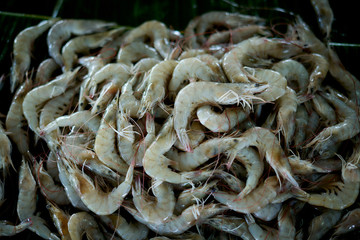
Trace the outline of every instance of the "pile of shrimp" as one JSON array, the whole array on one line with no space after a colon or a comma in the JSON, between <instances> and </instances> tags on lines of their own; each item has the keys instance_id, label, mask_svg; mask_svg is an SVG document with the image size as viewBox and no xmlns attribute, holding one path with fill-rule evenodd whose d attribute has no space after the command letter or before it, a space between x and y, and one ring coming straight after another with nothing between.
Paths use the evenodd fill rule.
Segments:
<instances>
[{"instance_id":1,"label":"pile of shrimp","mask_svg":"<svg viewBox=\"0 0 360 240\"><path fill-rule=\"evenodd\" d=\"M319 16L320 27L326 40L317 38L300 16L296 16L284 32L279 33L261 17L217 11L206 13L191 20L183 32L171 29L159 21L148 21L135 28L120 27L116 24L98 20L50 19L21 31L14 41L13 62L10 74L10 87L13 97L4 124L0 123L0 169L2 176L0 186L0 204L6 203L8 197L5 185L16 185L7 180L9 174L18 174L16 214L18 218L12 222L0 221L0 236L12 236L25 230L30 231L45 239L81 239L85 235L90 239L304 239L338 238L359 227L360 148L359 139L360 125L359 118L360 82L345 69L334 50L328 46L331 31L332 13L327 1L312 1ZM48 57L35 65L36 52L32 49L43 35Z\"/></svg>"}]
</instances>

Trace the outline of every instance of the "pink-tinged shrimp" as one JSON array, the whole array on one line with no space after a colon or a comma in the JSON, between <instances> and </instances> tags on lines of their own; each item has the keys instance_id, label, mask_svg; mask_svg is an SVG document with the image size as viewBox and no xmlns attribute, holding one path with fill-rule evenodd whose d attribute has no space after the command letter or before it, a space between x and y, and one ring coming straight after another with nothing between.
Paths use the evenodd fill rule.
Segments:
<instances>
[{"instance_id":1,"label":"pink-tinged shrimp","mask_svg":"<svg viewBox=\"0 0 360 240\"><path fill-rule=\"evenodd\" d=\"M330 229L334 227L336 223L340 220L341 215L341 211L329 209L320 215L313 218L310 223L308 230L309 234L308 240L318 240L322 238Z\"/></svg>"},{"instance_id":2,"label":"pink-tinged shrimp","mask_svg":"<svg viewBox=\"0 0 360 240\"><path fill-rule=\"evenodd\" d=\"M314 97L310 100L312 100L314 110L316 111L321 118L322 121L324 121L326 126L331 126L336 124L336 115L335 111L329 104L322 96L318 94L314 94Z\"/></svg>"},{"instance_id":3,"label":"pink-tinged shrimp","mask_svg":"<svg viewBox=\"0 0 360 240\"><path fill-rule=\"evenodd\" d=\"M60 66L56 63L54 59L50 58L48 58L40 63L37 69L34 84L35 86L39 86L45 84L50 81L53 74Z\"/></svg>"},{"instance_id":4,"label":"pink-tinged shrimp","mask_svg":"<svg viewBox=\"0 0 360 240\"><path fill-rule=\"evenodd\" d=\"M61 55L60 50L64 42L65 42L73 35L81 35L104 31L110 27L115 26L115 23L110 23L98 20L80 20L70 19L68 20L63 20L59 21L51 27L48 33L47 38L47 42L49 54L56 62L58 65L63 66L63 60Z\"/></svg>"},{"instance_id":5,"label":"pink-tinged shrimp","mask_svg":"<svg viewBox=\"0 0 360 240\"><path fill-rule=\"evenodd\" d=\"M138 41L146 42L150 38L151 43L164 59L167 58L171 51L169 41L169 31L165 25L165 24L155 20L145 22L136 28L130 31L124 39L125 44Z\"/></svg>"},{"instance_id":6,"label":"pink-tinged shrimp","mask_svg":"<svg viewBox=\"0 0 360 240\"><path fill-rule=\"evenodd\" d=\"M129 43L120 49L120 50L117 56L117 63L120 63L128 66L132 66L135 63L144 58L153 58L157 60L161 60L161 57L160 57L155 49L142 42L135 41Z\"/></svg>"},{"instance_id":7,"label":"pink-tinged shrimp","mask_svg":"<svg viewBox=\"0 0 360 240\"><path fill-rule=\"evenodd\" d=\"M68 223L70 216L61 209L55 204L54 204L49 201L47 201L47 203L46 207L49 211L49 212L54 224L58 231L60 235L62 240L71 240L71 238L68 229Z\"/></svg>"},{"instance_id":8,"label":"pink-tinged shrimp","mask_svg":"<svg viewBox=\"0 0 360 240\"><path fill-rule=\"evenodd\" d=\"M272 70L274 70L278 72L285 77L287 81L287 85L297 92L299 94L304 94L306 91L306 89L309 84L309 76L308 72L304 66L304 65L297 61L292 59L287 59L281 61L277 63L272 66Z\"/></svg>"},{"instance_id":9,"label":"pink-tinged shrimp","mask_svg":"<svg viewBox=\"0 0 360 240\"><path fill-rule=\"evenodd\" d=\"M147 227L139 222L128 222L128 219L126 219L120 215L118 214L113 214L105 216L100 216L100 218L106 225L115 230L117 234L122 238L120 239L129 240L141 240L146 239L147 235L148 237L149 230Z\"/></svg>"},{"instance_id":10,"label":"pink-tinged shrimp","mask_svg":"<svg viewBox=\"0 0 360 240\"><path fill-rule=\"evenodd\" d=\"M352 210L342 217L341 221L335 227L335 231L333 235L333 236L337 236L353 231L358 228L360 227L360 208L357 208Z\"/></svg>"},{"instance_id":11,"label":"pink-tinged shrimp","mask_svg":"<svg viewBox=\"0 0 360 240\"><path fill-rule=\"evenodd\" d=\"M181 143L186 147L187 151L191 151L186 128L195 109L202 104L222 104L226 105L237 104L249 105L252 100L260 99L254 94L260 93L269 88L269 85L250 84L240 83L224 83L202 82L193 82L188 85L179 92L175 100L173 115L174 115L174 128Z\"/></svg>"},{"instance_id":12,"label":"pink-tinged shrimp","mask_svg":"<svg viewBox=\"0 0 360 240\"><path fill-rule=\"evenodd\" d=\"M5 133L2 122L0 120L0 169L5 177L7 175L9 170L8 169L10 165L14 168L11 158L12 146L10 140Z\"/></svg>"},{"instance_id":13,"label":"pink-tinged shrimp","mask_svg":"<svg viewBox=\"0 0 360 240\"><path fill-rule=\"evenodd\" d=\"M254 239L250 232L249 232L247 224L243 218L236 217L232 216L223 216L219 215L208 219L205 222L205 223L218 230L222 232L226 232L230 234L242 238L240 239L249 240L254 240Z\"/></svg>"},{"instance_id":14,"label":"pink-tinged shrimp","mask_svg":"<svg viewBox=\"0 0 360 240\"><path fill-rule=\"evenodd\" d=\"M172 77L169 82L168 86L169 96L171 99L175 99L176 96L180 90L190 82L202 81L211 82L215 81L215 74L209 66L198 58L187 58L182 60L178 63L173 71Z\"/></svg>"},{"instance_id":15,"label":"pink-tinged shrimp","mask_svg":"<svg viewBox=\"0 0 360 240\"><path fill-rule=\"evenodd\" d=\"M143 116L147 112L153 113L153 110L156 104L161 104L165 96L168 83L172 76L174 70L178 63L173 60L166 60L159 63L152 68L147 81L147 85L143 94L140 105L139 110L139 116Z\"/></svg>"},{"instance_id":16,"label":"pink-tinged shrimp","mask_svg":"<svg viewBox=\"0 0 360 240\"><path fill-rule=\"evenodd\" d=\"M44 102L50 99L58 96L64 93L68 87L72 86L78 72L80 68L78 68L71 72L67 72L58 76L58 77L46 84L35 88L28 92L25 97L22 104L23 110L24 115L28 122L30 129L34 131L35 133L39 133L39 124L38 113Z\"/></svg>"},{"instance_id":17,"label":"pink-tinged shrimp","mask_svg":"<svg viewBox=\"0 0 360 240\"><path fill-rule=\"evenodd\" d=\"M43 33L54 24L59 20L57 19L49 19L51 20L46 20L39 23L38 25L27 28L20 32L16 37L14 41L13 52L14 58L11 70L10 81L10 87L12 93L17 86L23 82L25 72L29 69L31 61L31 53L34 41Z\"/></svg>"},{"instance_id":18,"label":"pink-tinged shrimp","mask_svg":"<svg viewBox=\"0 0 360 240\"><path fill-rule=\"evenodd\" d=\"M25 219L17 225L14 225L5 220L1 220L0 223L0 236L4 236L8 237L9 236L13 236L23 231L29 227L32 223L31 219Z\"/></svg>"},{"instance_id":19,"label":"pink-tinged shrimp","mask_svg":"<svg viewBox=\"0 0 360 240\"><path fill-rule=\"evenodd\" d=\"M257 67L262 66L266 66L271 64L271 60L268 58L274 58L281 59L288 58L300 53L303 50L295 44L285 41L281 39L274 39L254 37L249 39L248 39L241 42L235 47L223 56L222 61L222 67L230 82L242 82L246 83L250 81L249 80L246 73L243 69L244 66Z\"/></svg>"},{"instance_id":20,"label":"pink-tinged shrimp","mask_svg":"<svg viewBox=\"0 0 360 240\"><path fill-rule=\"evenodd\" d=\"M79 212L71 215L68 221L68 229L70 237L73 240L81 240L84 233L88 236L89 239L91 239L106 240L93 216L86 212Z\"/></svg>"},{"instance_id":21,"label":"pink-tinged shrimp","mask_svg":"<svg viewBox=\"0 0 360 240\"><path fill-rule=\"evenodd\" d=\"M237 194L230 193L219 191L214 192L213 195L216 200L221 203L224 204L234 211L246 214L251 213L258 211L273 201L278 194L281 190L280 185L276 177L274 176L268 178L256 188L248 194L243 198L239 199Z\"/></svg>"},{"instance_id":22,"label":"pink-tinged shrimp","mask_svg":"<svg viewBox=\"0 0 360 240\"><path fill-rule=\"evenodd\" d=\"M324 36L329 39L330 35L333 19L334 21L334 15L328 0L311 0L311 3L314 9L317 16L318 24L322 33L326 35Z\"/></svg>"},{"instance_id":23,"label":"pink-tinged shrimp","mask_svg":"<svg viewBox=\"0 0 360 240\"><path fill-rule=\"evenodd\" d=\"M281 209L282 205L282 203L270 203L259 210L253 213L253 215L260 219L264 221L270 221L276 218L276 217Z\"/></svg>"}]
</instances>

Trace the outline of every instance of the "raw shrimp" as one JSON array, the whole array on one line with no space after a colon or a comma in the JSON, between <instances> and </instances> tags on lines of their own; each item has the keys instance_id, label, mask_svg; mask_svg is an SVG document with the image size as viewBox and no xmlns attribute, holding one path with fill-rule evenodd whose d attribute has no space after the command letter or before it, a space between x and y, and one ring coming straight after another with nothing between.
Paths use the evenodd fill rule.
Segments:
<instances>
[{"instance_id":1,"label":"raw shrimp","mask_svg":"<svg viewBox=\"0 0 360 240\"><path fill-rule=\"evenodd\" d=\"M226 209L225 207L220 205L210 203L212 204L200 205L193 205L184 210L179 216L173 216L169 218L165 221L158 224L154 224L143 219L139 213L136 210L126 206L127 211L131 213L135 219L144 224L152 230L158 234L165 235L177 235L183 233L193 226L199 222L203 222L204 220L220 213Z\"/></svg>"},{"instance_id":2,"label":"raw shrimp","mask_svg":"<svg viewBox=\"0 0 360 240\"><path fill-rule=\"evenodd\" d=\"M1 179L0 182L0 208L3 203L4 203L5 199L4 200L5 191L4 187L5 185L2 181Z\"/></svg>"},{"instance_id":3,"label":"raw shrimp","mask_svg":"<svg viewBox=\"0 0 360 240\"><path fill-rule=\"evenodd\" d=\"M322 96L318 94L314 94L314 97L312 98L313 106L314 109L322 119L325 123L326 126L331 126L335 125L336 121L336 114L334 110Z\"/></svg>"},{"instance_id":4,"label":"raw shrimp","mask_svg":"<svg viewBox=\"0 0 360 240\"><path fill-rule=\"evenodd\" d=\"M149 73L148 72L152 70L153 67L161 62L165 62L163 61L161 61L154 58L143 58L137 62L131 69L132 76L133 75L142 75L144 76Z\"/></svg>"},{"instance_id":5,"label":"raw shrimp","mask_svg":"<svg viewBox=\"0 0 360 240\"><path fill-rule=\"evenodd\" d=\"M245 216L246 223L248 224L248 229L251 234L255 240L275 240L279 239L278 234L278 230L274 229L264 225L261 225L261 226L256 223L254 218L250 215L252 214L249 214Z\"/></svg>"},{"instance_id":6,"label":"raw shrimp","mask_svg":"<svg viewBox=\"0 0 360 240\"><path fill-rule=\"evenodd\" d=\"M47 201L47 205L46 206L49 211L51 217L54 223L54 224L58 231L60 235L62 240L71 240L71 238L68 229L68 223L70 216L62 210L57 206L49 201Z\"/></svg>"},{"instance_id":7,"label":"raw shrimp","mask_svg":"<svg viewBox=\"0 0 360 240\"><path fill-rule=\"evenodd\" d=\"M320 215L313 218L310 223L308 230L309 234L308 240L318 240L322 238L330 229L334 227L334 226L340 219L341 215L341 211L329 209Z\"/></svg>"},{"instance_id":8,"label":"raw shrimp","mask_svg":"<svg viewBox=\"0 0 360 240\"><path fill-rule=\"evenodd\" d=\"M222 61L222 67L230 82L249 82L247 75L247 73L243 71L243 66L254 66L258 67L263 66L267 66L271 64L271 60L269 58L285 59L296 55L303 50L295 44L279 39L274 39L254 37L249 39L248 39L241 42L235 47L223 56Z\"/></svg>"},{"instance_id":9,"label":"raw shrimp","mask_svg":"<svg viewBox=\"0 0 360 240\"><path fill-rule=\"evenodd\" d=\"M147 235L148 235L149 229L144 225L139 222L130 222L129 224L128 219L126 219L118 214L113 214L105 216L100 216L100 218L106 225L115 230L117 234L122 238L120 239L129 240L139 240L146 239Z\"/></svg>"},{"instance_id":10,"label":"raw shrimp","mask_svg":"<svg viewBox=\"0 0 360 240\"><path fill-rule=\"evenodd\" d=\"M94 149L100 161L104 164L112 169L121 173L125 175L128 170L128 166L120 156L116 149L116 131L115 133L116 125L116 113L118 109L118 94L112 101L107 108L102 118L99 129L97 132L94 145Z\"/></svg>"},{"instance_id":11,"label":"raw shrimp","mask_svg":"<svg viewBox=\"0 0 360 240\"><path fill-rule=\"evenodd\" d=\"M0 236L13 236L23 231L28 228L32 224L31 219L25 219L17 225L14 225L4 220L0 220Z\"/></svg>"},{"instance_id":12,"label":"raw shrimp","mask_svg":"<svg viewBox=\"0 0 360 240\"><path fill-rule=\"evenodd\" d=\"M50 99L58 96L64 93L68 87L72 86L78 72L80 68L78 68L73 71L66 72L60 75L53 80L46 84L33 89L27 93L23 101L22 108L23 106L23 113L28 122L28 124L31 130L38 134L39 132L39 125L38 112L44 103L46 101Z\"/></svg>"},{"instance_id":13,"label":"raw shrimp","mask_svg":"<svg viewBox=\"0 0 360 240\"><path fill-rule=\"evenodd\" d=\"M189 131L187 133L189 137L190 143L190 145L192 149L195 148L200 145L200 144L205 138L205 129L203 125L199 122L197 121L193 121L191 124ZM180 141L177 140L174 144L174 146L178 149L183 150L181 151L186 151L186 147L181 144Z\"/></svg>"},{"instance_id":14,"label":"raw shrimp","mask_svg":"<svg viewBox=\"0 0 360 240\"><path fill-rule=\"evenodd\" d=\"M269 177L256 188L244 197L245 198L239 199L238 194L234 194L220 191L215 191L213 194L214 198L219 202L227 206L234 211L246 214L249 213L253 213L258 211L267 205L272 202L273 199L278 195L281 190L280 185L275 176Z\"/></svg>"},{"instance_id":15,"label":"raw shrimp","mask_svg":"<svg viewBox=\"0 0 360 240\"><path fill-rule=\"evenodd\" d=\"M136 28L130 31L128 35L124 39L125 44L139 41L146 42L149 37L154 47L160 54L165 60L171 52L169 41L169 31L165 25L165 24L155 20L145 22Z\"/></svg>"},{"instance_id":16,"label":"raw shrimp","mask_svg":"<svg viewBox=\"0 0 360 240\"><path fill-rule=\"evenodd\" d=\"M178 63L173 60L166 60L157 64L152 68L147 81L147 85L142 97L139 109L138 116L143 116L147 112L153 113L153 110L156 104L161 104L164 98L165 98L167 85L172 76L174 70Z\"/></svg>"},{"instance_id":17,"label":"raw shrimp","mask_svg":"<svg viewBox=\"0 0 360 240\"><path fill-rule=\"evenodd\" d=\"M84 233L86 233L87 237L90 239L102 240L101 239L105 240L104 236L100 230L98 225L94 218L89 213L85 212L77 212L79 213L72 214L68 221L68 229L70 237L73 240L81 240Z\"/></svg>"},{"instance_id":18,"label":"raw shrimp","mask_svg":"<svg viewBox=\"0 0 360 240\"><path fill-rule=\"evenodd\" d=\"M112 62L116 56L123 43L123 39L126 34L126 32L123 32L125 33L121 35L117 37L116 37L109 42L104 46L103 46L99 52L96 57L97 57L103 60L105 64Z\"/></svg>"},{"instance_id":19,"label":"raw shrimp","mask_svg":"<svg viewBox=\"0 0 360 240\"><path fill-rule=\"evenodd\" d=\"M134 117L135 118L139 117L138 114L139 113L140 101L135 97L133 87L138 80L138 76L135 75L135 76L128 81L124 84L121 90L121 94L119 98L119 109L124 113L130 117Z\"/></svg>"},{"instance_id":20,"label":"raw shrimp","mask_svg":"<svg viewBox=\"0 0 360 240\"><path fill-rule=\"evenodd\" d=\"M286 78L287 82L287 85L297 92L299 94L304 94L306 91L309 84L309 75L304 65L297 61L292 59L287 59L279 62L273 65L271 69L276 71Z\"/></svg>"},{"instance_id":21,"label":"raw shrimp","mask_svg":"<svg viewBox=\"0 0 360 240\"><path fill-rule=\"evenodd\" d=\"M202 81L211 82L215 81L215 74L209 66L198 58L187 58L182 60L178 63L173 71L172 77L169 82L168 86L169 96L171 99L175 99L176 96L180 90L190 82Z\"/></svg>"},{"instance_id":22,"label":"raw shrimp","mask_svg":"<svg viewBox=\"0 0 360 240\"><path fill-rule=\"evenodd\" d=\"M49 20L41 21L38 25L27 28L20 32L16 37L14 41L13 52L13 62L11 70L10 81L10 87L12 93L18 85L23 83L25 72L29 69L31 61L31 53L34 41L49 28L59 20L57 19L51 19Z\"/></svg>"},{"instance_id":23,"label":"raw shrimp","mask_svg":"<svg viewBox=\"0 0 360 240\"><path fill-rule=\"evenodd\" d=\"M303 105L299 105L296 112L295 117L295 128L296 128L293 139L295 147L298 149L301 149L304 142L305 142L306 132L305 130L307 126L309 120L309 116L307 112L305 107Z\"/></svg>"},{"instance_id":24,"label":"raw shrimp","mask_svg":"<svg viewBox=\"0 0 360 240\"><path fill-rule=\"evenodd\" d=\"M109 102L113 99L115 94L119 91L119 87L115 85L111 82L108 82L102 87L100 92L97 98L94 102L91 103L92 107L91 110L90 110L93 115L96 115L104 112L109 104Z\"/></svg>"},{"instance_id":25,"label":"raw shrimp","mask_svg":"<svg viewBox=\"0 0 360 240\"><path fill-rule=\"evenodd\" d=\"M324 165L326 166L322 166L318 164L315 164L318 162L314 162L307 160L302 160L299 156L293 155L292 155L288 157L289 163L292 169L294 174L305 175L307 175L315 173L328 173L332 171L331 167Z\"/></svg>"},{"instance_id":26,"label":"raw shrimp","mask_svg":"<svg viewBox=\"0 0 360 240\"><path fill-rule=\"evenodd\" d=\"M110 27L114 26L117 24L98 20L80 20L73 19L69 20L63 20L59 21L51 27L48 33L47 38L47 42L49 54L56 62L58 65L63 66L63 60L60 51L62 44L70 38L72 34L77 35L81 35L104 31Z\"/></svg>"},{"instance_id":27,"label":"raw shrimp","mask_svg":"<svg viewBox=\"0 0 360 240\"><path fill-rule=\"evenodd\" d=\"M334 236L336 236L344 234L354 230L360 227L360 208L357 208L352 210L342 217L341 221L335 227L335 231L333 235ZM334 225L336 223L335 221Z\"/></svg>"},{"instance_id":28,"label":"raw shrimp","mask_svg":"<svg viewBox=\"0 0 360 240\"><path fill-rule=\"evenodd\" d=\"M34 84L35 86L39 86L45 84L50 81L53 74L60 66L56 63L54 59L50 58L48 58L40 63L37 69Z\"/></svg>"},{"instance_id":29,"label":"raw shrimp","mask_svg":"<svg viewBox=\"0 0 360 240\"><path fill-rule=\"evenodd\" d=\"M344 178L348 178L349 181L354 182L360 182L360 146L358 142L356 142L355 146L354 146L352 155L348 158L346 162L338 155L338 156L342 161L342 177Z\"/></svg>"},{"instance_id":30,"label":"raw shrimp","mask_svg":"<svg viewBox=\"0 0 360 240\"><path fill-rule=\"evenodd\" d=\"M157 60L161 60L160 56L158 54L155 49L142 42L134 41L135 42L130 42L130 43L121 48L117 56L117 63L120 63L128 66L132 66L135 63L144 58L153 58Z\"/></svg>"},{"instance_id":31,"label":"raw shrimp","mask_svg":"<svg viewBox=\"0 0 360 240\"><path fill-rule=\"evenodd\" d=\"M291 204L288 203L283 205L278 215L277 221L278 223L278 239L294 239L296 235L295 222L295 215L296 217L295 211L291 205Z\"/></svg>"},{"instance_id":32,"label":"raw shrimp","mask_svg":"<svg viewBox=\"0 0 360 240\"><path fill-rule=\"evenodd\" d=\"M311 0L311 3L316 13L318 22L320 29L327 39L329 39L331 30L332 23L334 19L334 15L328 0Z\"/></svg>"},{"instance_id":33,"label":"raw shrimp","mask_svg":"<svg viewBox=\"0 0 360 240\"><path fill-rule=\"evenodd\" d=\"M327 59L323 56L319 54L313 53L311 54L301 54L295 57L296 60L302 62L308 70L310 73L309 80L309 84L307 87L307 92L308 94L312 94L319 90L321 85L321 84L325 78L329 69L329 63Z\"/></svg>"},{"instance_id":34,"label":"raw shrimp","mask_svg":"<svg viewBox=\"0 0 360 240\"><path fill-rule=\"evenodd\" d=\"M214 74L215 81L220 82L228 82L227 78L226 78L225 74L222 69L219 59L212 55L208 54L202 54L198 56L196 56L196 57L208 65L211 69L215 75Z\"/></svg>"},{"instance_id":35,"label":"raw shrimp","mask_svg":"<svg viewBox=\"0 0 360 240\"><path fill-rule=\"evenodd\" d=\"M173 113L174 117L174 128L180 141L187 151L191 151L191 148L189 144L189 139L186 132L186 128L193 112L198 106L205 103L210 104L223 104L227 105L236 103L239 104L249 105L249 101L260 99L254 94L260 93L267 89L269 85L250 84L238 83L224 83L202 82L192 82L180 91L175 100Z\"/></svg>"},{"instance_id":36,"label":"raw shrimp","mask_svg":"<svg viewBox=\"0 0 360 240\"><path fill-rule=\"evenodd\" d=\"M223 231L231 234L235 236L239 237L244 240L254 240L253 236L251 234L248 229L248 227L244 219L242 218L230 216L215 216L217 217L210 218L205 221L205 223L216 229L223 232Z\"/></svg>"},{"instance_id":37,"label":"raw shrimp","mask_svg":"<svg viewBox=\"0 0 360 240\"><path fill-rule=\"evenodd\" d=\"M203 49L188 49L184 51L183 51L179 57L178 58L179 61L183 60L183 59L195 57L202 55L207 54L207 53L208 52Z\"/></svg>"},{"instance_id":38,"label":"raw shrimp","mask_svg":"<svg viewBox=\"0 0 360 240\"><path fill-rule=\"evenodd\" d=\"M141 179L139 178L135 180L135 185L132 189L133 202L142 219L148 223L157 225L162 223L166 221L173 215L175 204L176 199L171 185L165 182L153 180L151 184L151 189L154 195L155 199L151 199L149 195L141 188Z\"/></svg>"},{"instance_id":39,"label":"raw shrimp","mask_svg":"<svg viewBox=\"0 0 360 240\"><path fill-rule=\"evenodd\" d=\"M269 203L269 204L265 206L259 210L253 213L253 215L260 219L264 221L270 221L276 218L276 217L281 209L282 205L282 203Z\"/></svg>"},{"instance_id":40,"label":"raw shrimp","mask_svg":"<svg viewBox=\"0 0 360 240\"><path fill-rule=\"evenodd\" d=\"M2 122L0 120L0 170L2 170L4 176L6 176L7 175L9 170L8 169L10 165L14 168L11 158L12 146L10 140L5 133Z\"/></svg>"}]
</instances>

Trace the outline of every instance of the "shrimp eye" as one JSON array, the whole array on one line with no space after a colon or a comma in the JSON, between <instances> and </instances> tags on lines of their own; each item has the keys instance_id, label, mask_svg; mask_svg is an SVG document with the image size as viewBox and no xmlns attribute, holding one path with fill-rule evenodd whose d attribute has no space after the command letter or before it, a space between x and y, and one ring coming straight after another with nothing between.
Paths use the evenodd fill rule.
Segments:
<instances>
[{"instance_id":1,"label":"shrimp eye","mask_svg":"<svg viewBox=\"0 0 360 240\"><path fill-rule=\"evenodd\" d=\"M259 87L261 85L259 83L255 83L255 87Z\"/></svg>"}]
</instances>

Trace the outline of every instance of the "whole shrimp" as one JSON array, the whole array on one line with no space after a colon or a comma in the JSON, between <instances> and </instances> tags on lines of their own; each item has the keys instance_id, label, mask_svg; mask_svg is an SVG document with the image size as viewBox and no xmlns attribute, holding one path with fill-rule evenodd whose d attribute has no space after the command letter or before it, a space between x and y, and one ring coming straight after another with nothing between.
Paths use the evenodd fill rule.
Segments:
<instances>
[{"instance_id":1,"label":"whole shrimp","mask_svg":"<svg viewBox=\"0 0 360 240\"><path fill-rule=\"evenodd\" d=\"M68 221L68 229L70 237L73 240L81 240L82 238L83 233L87 233L86 234L89 238L102 240L100 239L106 240L93 216L86 212L79 212L71 215Z\"/></svg>"},{"instance_id":2,"label":"whole shrimp","mask_svg":"<svg viewBox=\"0 0 360 240\"><path fill-rule=\"evenodd\" d=\"M14 58L11 70L10 81L10 86L11 92L14 92L15 88L24 81L24 77L25 73L29 69L31 62L31 53L33 46L34 41L49 28L59 20L57 19L48 19L50 20L41 21L38 25L26 28L17 35L14 41L13 52Z\"/></svg>"},{"instance_id":3,"label":"whole shrimp","mask_svg":"<svg viewBox=\"0 0 360 240\"><path fill-rule=\"evenodd\" d=\"M157 60L161 60L161 57L160 57L155 49L142 42L134 41L133 42L129 42L128 44L121 48L117 56L117 63L120 63L128 66L132 66L135 63L144 58L152 58Z\"/></svg>"},{"instance_id":4,"label":"whole shrimp","mask_svg":"<svg viewBox=\"0 0 360 240\"><path fill-rule=\"evenodd\" d=\"M249 105L249 101L260 99L254 94L260 93L269 88L267 85L236 83L224 83L202 82L192 82L180 91L175 100L173 115L174 115L174 128L181 143L185 146L187 151L191 151L189 143L189 139L186 132L186 128L194 110L203 103L212 104L240 104Z\"/></svg>"},{"instance_id":5,"label":"whole shrimp","mask_svg":"<svg viewBox=\"0 0 360 240\"><path fill-rule=\"evenodd\" d=\"M219 215L208 219L204 222L214 228L231 234L245 240L255 240L249 231L248 228L246 221L243 218L231 216L223 216Z\"/></svg>"},{"instance_id":6,"label":"whole shrimp","mask_svg":"<svg viewBox=\"0 0 360 240\"><path fill-rule=\"evenodd\" d=\"M336 223L340 220L341 215L341 211L328 209L330 210L327 210L323 212L323 213L318 216L314 217L311 221L308 229L309 235L308 240L318 240L322 238L330 229L334 227Z\"/></svg>"},{"instance_id":7,"label":"whole shrimp","mask_svg":"<svg viewBox=\"0 0 360 240\"><path fill-rule=\"evenodd\" d=\"M115 25L115 23L111 23L98 20L83 20L69 19L67 20L61 20L52 26L49 31L47 37L47 42L49 54L56 62L59 66L63 66L63 59L61 55L60 50L64 42L68 40L72 35L72 34L77 35L81 35L88 34L96 32L101 32Z\"/></svg>"}]
</instances>

